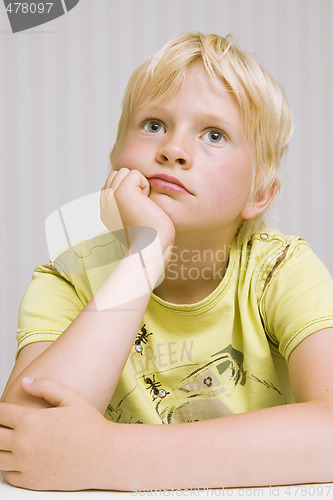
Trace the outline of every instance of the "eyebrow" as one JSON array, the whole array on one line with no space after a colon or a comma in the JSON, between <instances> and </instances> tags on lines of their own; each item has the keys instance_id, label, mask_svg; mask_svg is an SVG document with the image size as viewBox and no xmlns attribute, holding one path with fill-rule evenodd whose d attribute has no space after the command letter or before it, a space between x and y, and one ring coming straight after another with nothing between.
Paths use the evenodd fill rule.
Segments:
<instances>
[{"instance_id":1,"label":"eyebrow","mask_svg":"<svg viewBox=\"0 0 333 500\"><path fill-rule=\"evenodd\" d=\"M214 123L215 122L224 124L227 126L236 126L235 122L231 120L224 117L224 116L209 113L205 113L200 117L205 121Z\"/></svg>"}]
</instances>

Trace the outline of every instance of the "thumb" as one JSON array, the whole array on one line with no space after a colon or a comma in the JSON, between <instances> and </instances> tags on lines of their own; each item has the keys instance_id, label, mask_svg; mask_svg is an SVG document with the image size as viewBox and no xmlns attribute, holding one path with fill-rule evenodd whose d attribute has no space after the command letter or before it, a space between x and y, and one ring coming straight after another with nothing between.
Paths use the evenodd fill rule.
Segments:
<instances>
[{"instance_id":1,"label":"thumb","mask_svg":"<svg viewBox=\"0 0 333 500\"><path fill-rule=\"evenodd\" d=\"M148 180L143 174L140 180L140 187L144 195L149 196L151 188Z\"/></svg>"},{"instance_id":2,"label":"thumb","mask_svg":"<svg viewBox=\"0 0 333 500\"><path fill-rule=\"evenodd\" d=\"M72 405L76 403L82 402L83 397L66 385L54 379L46 377L38 378L23 377L21 381L22 388L29 394L31 395L45 400L54 407Z\"/></svg>"}]
</instances>

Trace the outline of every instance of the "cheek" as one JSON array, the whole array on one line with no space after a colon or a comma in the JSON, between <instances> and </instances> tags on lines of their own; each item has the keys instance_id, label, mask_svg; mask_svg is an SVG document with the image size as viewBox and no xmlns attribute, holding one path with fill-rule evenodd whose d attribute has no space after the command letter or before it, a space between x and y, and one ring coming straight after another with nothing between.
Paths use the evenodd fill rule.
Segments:
<instances>
[{"instance_id":1,"label":"cheek","mask_svg":"<svg viewBox=\"0 0 333 500\"><path fill-rule=\"evenodd\" d=\"M122 146L120 150L113 159L112 163L114 170L118 170L121 168L135 169L140 170L141 166L144 162L146 155L145 149L142 145L137 143L133 143L129 141L125 141Z\"/></svg>"},{"instance_id":2,"label":"cheek","mask_svg":"<svg viewBox=\"0 0 333 500\"><path fill-rule=\"evenodd\" d=\"M229 164L227 168L217 169L206 176L202 186L205 192L205 197L207 205L212 210L217 210L221 207L226 211L226 207L230 207L230 210L240 210L243 206L245 200L247 200L249 194L251 183L251 175L247 175L243 169L238 169L235 164L232 168Z\"/></svg>"},{"instance_id":3,"label":"cheek","mask_svg":"<svg viewBox=\"0 0 333 500\"><path fill-rule=\"evenodd\" d=\"M233 158L229 161L223 163L220 167L216 169L210 180L210 185L223 192L242 196L246 195L250 190L252 179L252 173L251 162L246 158L241 157L239 158Z\"/></svg>"}]
</instances>

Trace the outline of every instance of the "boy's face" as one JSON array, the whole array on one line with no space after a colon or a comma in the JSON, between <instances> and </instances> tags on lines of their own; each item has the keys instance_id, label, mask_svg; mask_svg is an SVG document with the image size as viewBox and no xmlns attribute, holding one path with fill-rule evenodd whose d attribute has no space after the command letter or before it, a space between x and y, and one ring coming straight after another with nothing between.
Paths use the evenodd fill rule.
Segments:
<instances>
[{"instance_id":1,"label":"boy's face","mask_svg":"<svg viewBox=\"0 0 333 500\"><path fill-rule=\"evenodd\" d=\"M248 203L253 169L253 155L244 132L239 108L233 96L225 87L222 82L212 82L205 78L196 67L193 67L177 93L167 102L161 103L153 100L142 106L138 106L133 112L120 147L111 157L114 171L124 167L139 170L149 181L151 188L149 197L166 212L174 223L177 231L198 230L217 235L221 238L233 236L237 230L242 219L253 217L253 203Z\"/></svg>"}]
</instances>

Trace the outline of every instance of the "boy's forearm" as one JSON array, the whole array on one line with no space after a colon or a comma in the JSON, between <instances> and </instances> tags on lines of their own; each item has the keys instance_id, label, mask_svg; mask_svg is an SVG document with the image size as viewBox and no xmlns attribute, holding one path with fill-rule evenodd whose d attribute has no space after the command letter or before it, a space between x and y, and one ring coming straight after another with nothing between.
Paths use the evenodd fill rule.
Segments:
<instances>
[{"instance_id":1,"label":"boy's forearm","mask_svg":"<svg viewBox=\"0 0 333 500\"><path fill-rule=\"evenodd\" d=\"M320 402L311 402L271 408L205 421L186 424L154 425L113 424L113 452L117 458L116 484L114 477L110 483L106 464L99 476L98 488L126 490L204 488L261 486L308 483L309 482L329 482L333 480L332 464L333 460L333 426L332 409ZM110 457L113 465L116 457Z\"/></svg>"},{"instance_id":2,"label":"boy's forearm","mask_svg":"<svg viewBox=\"0 0 333 500\"><path fill-rule=\"evenodd\" d=\"M80 393L99 410L103 412L110 400L135 339L150 297L151 292L146 281L141 286L142 294L136 297L132 290L138 289L138 281L146 280L145 272L138 258L139 264L136 268L135 263L129 268L125 258L107 280L95 296L62 335L56 341L25 369L9 388L3 399L6 402L38 407L45 406L43 401L27 395L21 388L20 381L23 376L38 377L52 377L64 383ZM132 300L124 303L120 300L121 291L132 291ZM156 271L151 269L151 275Z\"/></svg>"}]
</instances>

